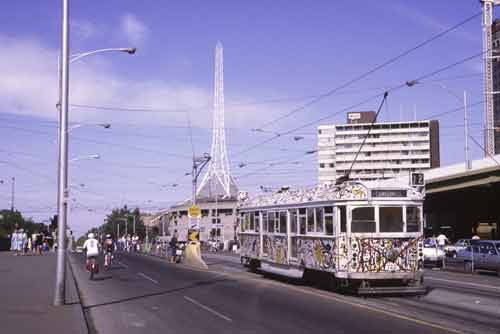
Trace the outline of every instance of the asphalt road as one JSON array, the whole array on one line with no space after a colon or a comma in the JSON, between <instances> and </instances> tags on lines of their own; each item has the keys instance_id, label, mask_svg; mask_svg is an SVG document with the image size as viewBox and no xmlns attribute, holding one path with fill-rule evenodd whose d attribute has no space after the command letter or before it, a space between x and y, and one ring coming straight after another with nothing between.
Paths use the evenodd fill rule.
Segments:
<instances>
[{"instance_id":1,"label":"asphalt road","mask_svg":"<svg viewBox=\"0 0 500 334\"><path fill-rule=\"evenodd\" d=\"M496 277L472 277L468 275L429 271L426 281L432 291L425 297L362 298L342 295L293 282L286 282L247 272L238 264L238 260L227 256L206 255L209 271L192 269L181 265L167 264L164 259L134 254L117 254L110 272L101 272L94 281L90 281L84 267L84 257L76 253L70 259L76 276L85 313L92 329L100 333L257 333L430 333L498 333L500 329L500 280Z\"/></svg>"}]
</instances>

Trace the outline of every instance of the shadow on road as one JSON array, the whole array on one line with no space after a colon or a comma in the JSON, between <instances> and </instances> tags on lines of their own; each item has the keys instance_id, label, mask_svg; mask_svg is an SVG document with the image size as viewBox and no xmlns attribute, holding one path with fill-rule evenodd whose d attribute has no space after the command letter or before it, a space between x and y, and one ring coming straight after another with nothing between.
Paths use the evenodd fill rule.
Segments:
<instances>
[{"instance_id":1,"label":"shadow on road","mask_svg":"<svg viewBox=\"0 0 500 334\"><path fill-rule=\"evenodd\" d=\"M90 305L83 305L84 310L86 310L98 307L112 305L141 299L146 298L171 294L181 291L187 290L203 286L211 285L223 282L231 282L235 280L229 279L218 279L214 280L202 281L182 287L173 289L165 290L153 293L145 294L137 296L115 300L113 301L96 304Z\"/></svg>"}]
</instances>

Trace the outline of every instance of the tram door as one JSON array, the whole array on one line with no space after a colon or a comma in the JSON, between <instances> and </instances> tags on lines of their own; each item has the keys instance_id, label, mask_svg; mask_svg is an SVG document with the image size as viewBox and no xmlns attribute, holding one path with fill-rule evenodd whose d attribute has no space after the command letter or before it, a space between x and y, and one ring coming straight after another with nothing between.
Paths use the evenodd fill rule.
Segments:
<instances>
[{"instance_id":1,"label":"tram door","mask_svg":"<svg viewBox=\"0 0 500 334\"><path fill-rule=\"evenodd\" d=\"M337 263L338 263L337 267L339 271L347 271L347 267L349 262L350 246L350 239L347 234L347 208L344 204L336 207L336 213L337 228L336 233L338 237L337 240L338 246L337 255L338 253Z\"/></svg>"}]
</instances>

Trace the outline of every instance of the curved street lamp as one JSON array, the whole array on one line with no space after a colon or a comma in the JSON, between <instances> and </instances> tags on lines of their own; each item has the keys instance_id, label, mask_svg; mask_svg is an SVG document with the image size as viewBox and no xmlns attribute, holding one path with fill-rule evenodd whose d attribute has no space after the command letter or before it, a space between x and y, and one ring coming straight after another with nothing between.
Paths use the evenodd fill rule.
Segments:
<instances>
[{"instance_id":1,"label":"curved street lamp","mask_svg":"<svg viewBox=\"0 0 500 334\"><path fill-rule=\"evenodd\" d=\"M69 84L69 64L85 57L99 53L110 52L123 52L129 54L135 54L137 48L109 48L96 50L73 55L69 55L69 4L68 0L63 0L63 7L61 55L58 58L58 63L59 91L57 107L59 111L59 149L58 172L58 183L57 206L59 219L58 222L58 234L59 246L57 252L56 285L55 284L54 305L58 306L64 305L65 299L66 263L66 244L67 212L69 196L68 179L68 134Z\"/></svg>"},{"instance_id":2,"label":"curved street lamp","mask_svg":"<svg viewBox=\"0 0 500 334\"><path fill-rule=\"evenodd\" d=\"M434 86L440 87L442 89L462 103L463 101L464 115L464 135L465 139L464 144L465 162L465 166L466 170L471 170L471 162L469 158L469 146L468 142L469 136L468 122L467 103L467 94L465 90L463 92L463 98L458 94L453 91L443 84L434 82L431 83ZM422 82L418 80L410 80L406 82L406 86L412 87L418 84L422 84Z\"/></svg>"}]
</instances>

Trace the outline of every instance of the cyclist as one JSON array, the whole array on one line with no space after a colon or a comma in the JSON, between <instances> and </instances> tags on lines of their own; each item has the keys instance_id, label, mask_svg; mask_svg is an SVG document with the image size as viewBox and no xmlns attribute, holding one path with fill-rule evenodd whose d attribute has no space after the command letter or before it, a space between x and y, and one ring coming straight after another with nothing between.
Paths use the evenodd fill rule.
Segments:
<instances>
[{"instance_id":1,"label":"cyclist","mask_svg":"<svg viewBox=\"0 0 500 334\"><path fill-rule=\"evenodd\" d=\"M107 234L104 241L103 245L103 249L105 256L105 269L109 268L111 264L111 260L113 256L114 246L114 242L111 235Z\"/></svg>"},{"instance_id":2,"label":"cyclist","mask_svg":"<svg viewBox=\"0 0 500 334\"><path fill-rule=\"evenodd\" d=\"M86 251L86 267L89 271L90 266L90 262L93 258L94 262L99 254L99 244L95 237L93 233L89 233L88 235L88 239L84 242L83 247Z\"/></svg>"}]
</instances>

